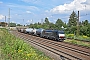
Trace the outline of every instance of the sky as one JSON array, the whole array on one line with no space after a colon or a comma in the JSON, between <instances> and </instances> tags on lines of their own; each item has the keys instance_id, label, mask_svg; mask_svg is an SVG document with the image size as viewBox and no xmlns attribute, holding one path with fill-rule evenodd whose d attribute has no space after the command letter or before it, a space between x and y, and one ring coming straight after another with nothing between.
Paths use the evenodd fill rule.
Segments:
<instances>
[{"instance_id":1,"label":"sky","mask_svg":"<svg viewBox=\"0 0 90 60\"><path fill-rule=\"evenodd\" d=\"M46 17L48 18L50 22L54 23L56 22L58 18L62 20L64 22L68 23L69 19L69 17L74 10L76 13L77 15L78 13L76 12L80 11L80 21L88 20L90 23L90 0L0 0L0 22L4 22L5 20L5 15L6 17L6 22L7 22L9 21L8 16L9 18L9 9L10 7L10 22L20 24L25 24L25 25L27 24L40 22L40 23L44 22L44 21Z\"/></svg>"}]
</instances>

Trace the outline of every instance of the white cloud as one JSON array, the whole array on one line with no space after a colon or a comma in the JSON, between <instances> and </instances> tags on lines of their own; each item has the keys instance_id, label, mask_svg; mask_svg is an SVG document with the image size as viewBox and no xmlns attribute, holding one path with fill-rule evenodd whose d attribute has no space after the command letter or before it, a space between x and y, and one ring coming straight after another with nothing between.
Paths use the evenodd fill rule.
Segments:
<instances>
[{"instance_id":1,"label":"white cloud","mask_svg":"<svg viewBox=\"0 0 90 60\"><path fill-rule=\"evenodd\" d=\"M15 21L11 21L13 23L17 23Z\"/></svg>"},{"instance_id":2,"label":"white cloud","mask_svg":"<svg viewBox=\"0 0 90 60\"><path fill-rule=\"evenodd\" d=\"M31 6L21 5L10 3L6 6L13 8L17 8L29 10L34 10L32 11L36 10L34 11L38 10L36 11L40 10L35 6Z\"/></svg>"},{"instance_id":3,"label":"white cloud","mask_svg":"<svg viewBox=\"0 0 90 60\"><path fill-rule=\"evenodd\" d=\"M45 10L46 13L50 11L46 10Z\"/></svg>"},{"instance_id":4,"label":"white cloud","mask_svg":"<svg viewBox=\"0 0 90 60\"><path fill-rule=\"evenodd\" d=\"M0 1L0 5L1 4L4 2Z\"/></svg>"},{"instance_id":5,"label":"white cloud","mask_svg":"<svg viewBox=\"0 0 90 60\"><path fill-rule=\"evenodd\" d=\"M30 23L32 21L28 20L27 19L27 23Z\"/></svg>"},{"instance_id":6,"label":"white cloud","mask_svg":"<svg viewBox=\"0 0 90 60\"><path fill-rule=\"evenodd\" d=\"M22 0L20 1L29 2L34 2L38 0Z\"/></svg>"},{"instance_id":7,"label":"white cloud","mask_svg":"<svg viewBox=\"0 0 90 60\"><path fill-rule=\"evenodd\" d=\"M25 12L30 14L32 12L29 11L27 11Z\"/></svg>"},{"instance_id":8,"label":"white cloud","mask_svg":"<svg viewBox=\"0 0 90 60\"><path fill-rule=\"evenodd\" d=\"M41 3L41 0L20 0L27 3L32 3L37 4Z\"/></svg>"},{"instance_id":9,"label":"white cloud","mask_svg":"<svg viewBox=\"0 0 90 60\"><path fill-rule=\"evenodd\" d=\"M27 6L27 9L32 10L40 10L35 6Z\"/></svg>"},{"instance_id":10,"label":"white cloud","mask_svg":"<svg viewBox=\"0 0 90 60\"><path fill-rule=\"evenodd\" d=\"M89 10L90 10L90 4L88 3L89 4L85 4L86 2L90 2L90 0L75 0L69 4L66 4L57 6L49 11L52 13L56 13L54 14L63 13L67 13L74 10L76 11L80 10L78 11L86 10L84 9ZM86 7L85 8L85 6L86 6Z\"/></svg>"},{"instance_id":11,"label":"white cloud","mask_svg":"<svg viewBox=\"0 0 90 60\"><path fill-rule=\"evenodd\" d=\"M27 20L27 23L33 22L33 20Z\"/></svg>"},{"instance_id":12,"label":"white cloud","mask_svg":"<svg viewBox=\"0 0 90 60\"><path fill-rule=\"evenodd\" d=\"M2 20L5 16L4 15L0 15L0 20Z\"/></svg>"},{"instance_id":13,"label":"white cloud","mask_svg":"<svg viewBox=\"0 0 90 60\"><path fill-rule=\"evenodd\" d=\"M18 16L18 14L14 14L17 16Z\"/></svg>"},{"instance_id":14,"label":"white cloud","mask_svg":"<svg viewBox=\"0 0 90 60\"><path fill-rule=\"evenodd\" d=\"M86 3L90 5L90 0L86 0Z\"/></svg>"}]
</instances>

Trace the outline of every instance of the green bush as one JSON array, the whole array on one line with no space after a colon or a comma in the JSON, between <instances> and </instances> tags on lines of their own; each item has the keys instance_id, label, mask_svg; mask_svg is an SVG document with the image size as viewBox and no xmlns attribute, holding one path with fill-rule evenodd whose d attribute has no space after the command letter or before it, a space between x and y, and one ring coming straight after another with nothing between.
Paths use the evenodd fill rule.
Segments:
<instances>
[{"instance_id":1,"label":"green bush","mask_svg":"<svg viewBox=\"0 0 90 60\"><path fill-rule=\"evenodd\" d=\"M66 37L69 38L74 38L74 34L67 34Z\"/></svg>"}]
</instances>

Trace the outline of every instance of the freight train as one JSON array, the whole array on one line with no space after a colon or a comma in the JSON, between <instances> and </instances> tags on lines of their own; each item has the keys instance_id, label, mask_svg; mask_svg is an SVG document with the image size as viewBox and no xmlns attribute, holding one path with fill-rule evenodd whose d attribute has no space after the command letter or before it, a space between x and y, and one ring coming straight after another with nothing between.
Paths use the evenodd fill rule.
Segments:
<instances>
[{"instance_id":1,"label":"freight train","mask_svg":"<svg viewBox=\"0 0 90 60\"><path fill-rule=\"evenodd\" d=\"M35 29L31 28L26 28L22 29L24 28L19 28L18 31L20 32L29 34L42 37L43 38L52 39L58 41L64 41L65 39L65 35L64 31L56 30L49 30L48 28L48 30L40 28L38 29L33 28Z\"/></svg>"}]
</instances>

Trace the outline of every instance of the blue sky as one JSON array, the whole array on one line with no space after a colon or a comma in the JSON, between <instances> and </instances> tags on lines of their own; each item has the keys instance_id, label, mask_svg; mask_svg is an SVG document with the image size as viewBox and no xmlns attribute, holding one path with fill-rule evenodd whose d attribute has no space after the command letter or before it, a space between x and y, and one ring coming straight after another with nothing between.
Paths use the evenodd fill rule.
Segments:
<instances>
[{"instance_id":1,"label":"blue sky","mask_svg":"<svg viewBox=\"0 0 90 60\"><path fill-rule=\"evenodd\" d=\"M65 21L67 24L70 14L72 13L73 9L76 13L77 14L78 9L80 12L80 21L83 21L87 19L90 23L90 0L0 0L0 22L5 20L5 19L4 15L5 16L7 17L7 21L8 23L9 9L10 7L10 22L14 22L18 24L18 23L23 24L27 24L41 22L41 20L45 21L43 20L47 17L51 23L52 22L55 23L58 18L62 19L64 23Z\"/></svg>"}]
</instances>

